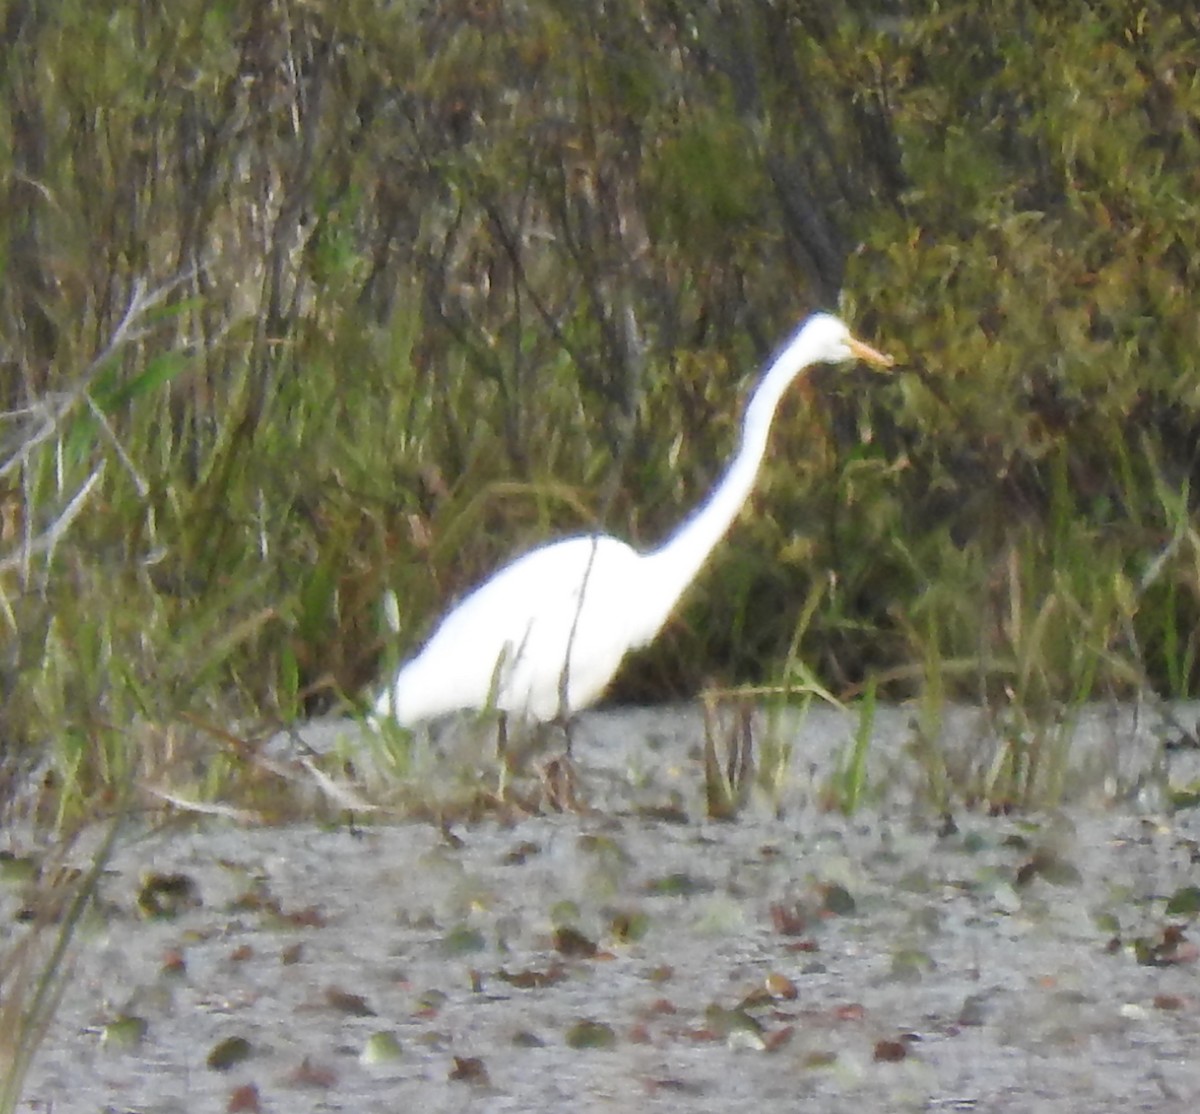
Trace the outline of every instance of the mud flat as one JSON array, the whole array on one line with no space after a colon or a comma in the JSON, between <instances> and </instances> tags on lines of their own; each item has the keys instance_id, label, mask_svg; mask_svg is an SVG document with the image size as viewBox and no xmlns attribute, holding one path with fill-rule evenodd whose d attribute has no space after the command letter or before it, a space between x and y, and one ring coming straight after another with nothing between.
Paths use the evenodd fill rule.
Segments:
<instances>
[{"instance_id":1,"label":"mud flat","mask_svg":"<svg viewBox=\"0 0 1200 1114\"><path fill-rule=\"evenodd\" d=\"M26 1088L24 1111L364 1111L893 1110L1066 1111L1193 1110L1200 1099L1199 808L1173 807L1200 776L1200 755L1189 738L1198 710L1092 707L1059 729L1070 733L1064 803L1052 810L993 815L980 808L933 806L912 710L881 709L875 720L863 801L849 818L829 806L827 785L853 742L856 719L828 710L756 727L757 737L791 745L790 767L728 822L709 821L704 810L701 715L695 707L593 713L582 722L575 753L590 810L572 814L498 815L438 824L372 816L341 824L253 827L217 819L167 831L127 832L101 884L101 905L83 928L63 1000ZM995 756L996 723L961 708L938 720L939 745L968 765ZM323 750L355 728L342 722L305 729L305 744ZM458 759L444 737L426 756L430 770ZM17 896L11 885L0 892L9 934Z\"/></svg>"}]
</instances>

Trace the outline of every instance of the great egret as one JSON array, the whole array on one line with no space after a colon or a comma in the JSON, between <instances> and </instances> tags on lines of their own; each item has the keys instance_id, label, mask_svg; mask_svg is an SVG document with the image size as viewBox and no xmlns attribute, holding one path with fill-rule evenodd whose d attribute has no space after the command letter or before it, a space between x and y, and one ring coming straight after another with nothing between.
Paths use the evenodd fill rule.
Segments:
<instances>
[{"instance_id":1,"label":"great egret","mask_svg":"<svg viewBox=\"0 0 1200 1114\"><path fill-rule=\"evenodd\" d=\"M711 495L664 544L644 553L609 535L589 534L549 542L514 560L476 588L448 613L418 654L403 665L374 706L374 718L390 717L407 728L454 711L492 709L525 721L567 723L572 715L599 699L627 652L652 641L748 497L765 451L774 414L784 390L811 364L860 360L886 368L892 359L854 337L842 320L824 313L811 316L789 339L762 376L747 405L739 449Z\"/></svg>"}]
</instances>

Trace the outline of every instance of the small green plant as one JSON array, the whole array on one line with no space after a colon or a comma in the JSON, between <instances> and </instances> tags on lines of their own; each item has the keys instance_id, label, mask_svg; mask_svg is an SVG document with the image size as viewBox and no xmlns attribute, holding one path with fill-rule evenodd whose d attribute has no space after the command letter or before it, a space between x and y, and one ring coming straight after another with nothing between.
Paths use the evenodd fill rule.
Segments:
<instances>
[{"instance_id":1,"label":"small green plant","mask_svg":"<svg viewBox=\"0 0 1200 1114\"><path fill-rule=\"evenodd\" d=\"M754 704L748 699L740 696L732 705L732 715L722 715L721 703L715 694L707 694L704 703L704 783L707 815L714 820L732 820L746 804L753 782L755 760L753 734Z\"/></svg>"},{"instance_id":2,"label":"small green plant","mask_svg":"<svg viewBox=\"0 0 1200 1114\"><path fill-rule=\"evenodd\" d=\"M864 801L868 786L868 763L874 728L876 704L876 691L874 682L869 680L858 711L858 721L854 736L848 752L843 754L833 775L828 795L834 806L846 816L852 816Z\"/></svg>"}]
</instances>

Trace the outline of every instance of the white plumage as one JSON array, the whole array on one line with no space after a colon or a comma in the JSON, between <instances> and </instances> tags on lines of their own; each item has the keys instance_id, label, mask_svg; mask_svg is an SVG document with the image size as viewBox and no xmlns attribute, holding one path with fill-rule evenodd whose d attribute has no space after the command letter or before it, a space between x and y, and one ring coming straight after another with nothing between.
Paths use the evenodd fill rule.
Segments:
<instances>
[{"instance_id":1,"label":"white plumage","mask_svg":"<svg viewBox=\"0 0 1200 1114\"><path fill-rule=\"evenodd\" d=\"M840 319L817 313L796 331L765 371L746 408L740 447L712 494L662 546L644 553L609 535L579 535L537 547L499 570L452 609L416 656L402 666L373 709L408 727L457 710L493 708L520 719L541 722L566 719L599 699L628 651L651 642L743 505L755 481L779 399L790 384L808 365L860 359L879 366L891 366L890 358L854 338Z\"/></svg>"}]
</instances>

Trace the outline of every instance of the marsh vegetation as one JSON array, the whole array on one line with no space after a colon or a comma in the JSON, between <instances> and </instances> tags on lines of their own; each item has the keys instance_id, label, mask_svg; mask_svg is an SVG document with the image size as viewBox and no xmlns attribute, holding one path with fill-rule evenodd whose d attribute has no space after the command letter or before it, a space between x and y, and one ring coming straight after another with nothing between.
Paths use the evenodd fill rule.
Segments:
<instances>
[{"instance_id":1,"label":"marsh vegetation","mask_svg":"<svg viewBox=\"0 0 1200 1114\"><path fill-rule=\"evenodd\" d=\"M1044 808L1065 793L1069 728L1086 705L1192 696L1198 674L1200 370L1197 313L1200 32L1189 4L1030 6L742 3L266 3L63 3L7 5L0 57L0 683L0 811L9 832L64 842L83 825L133 811L143 823L209 810L265 822L342 816L362 787L345 752L279 763L265 745L282 725L356 705L421 638L441 609L509 556L555 534L596 526L641 545L660 540L711 485L734 444L743 393L774 346L809 309L831 307L899 360L896 375L819 371L784 408L753 505L660 639L617 677L614 704L693 698L782 715L824 692L853 708L852 746L818 802L843 814L870 803L862 777L875 707L907 700L926 743L909 749L929 810ZM963 776L937 747L942 709L956 700L984 710L996 750ZM416 758L393 739L380 752L403 786ZM765 735L758 774L802 742ZM1184 782L1158 799L1168 811L1196 803L1196 785ZM710 763L710 804L741 806ZM398 636L380 613L389 588L401 605Z\"/></svg>"}]
</instances>

